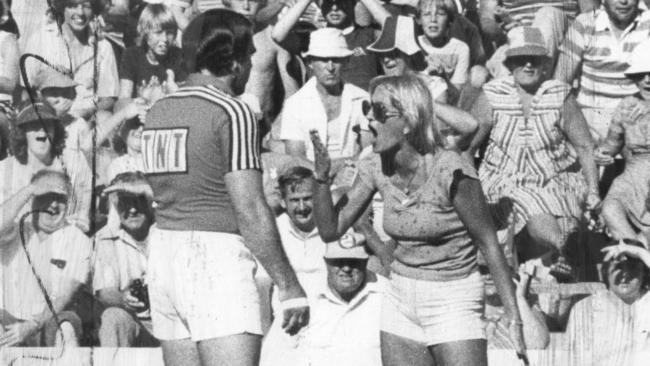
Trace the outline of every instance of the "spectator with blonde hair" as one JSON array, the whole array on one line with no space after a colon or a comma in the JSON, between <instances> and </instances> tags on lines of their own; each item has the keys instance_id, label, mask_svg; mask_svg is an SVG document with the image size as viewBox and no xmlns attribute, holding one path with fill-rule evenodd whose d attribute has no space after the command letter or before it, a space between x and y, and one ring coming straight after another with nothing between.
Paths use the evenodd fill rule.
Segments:
<instances>
[{"instance_id":1,"label":"spectator with blonde hair","mask_svg":"<svg viewBox=\"0 0 650 366\"><path fill-rule=\"evenodd\" d=\"M177 84L185 79L187 74L183 65L182 50L174 45L178 28L176 21L171 10L163 4L147 4L140 15L137 26L139 45L128 48L124 51L120 65L120 99L141 97L153 102L161 97L163 93L175 90Z\"/></svg>"},{"instance_id":2,"label":"spectator with blonde hair","mask_svg":"<svg viewBox=\"0 0 650 366\"><path fill-rule=\"evenodd\" d=\"M451 36L450 25L456 15L456 7L445 0L420 0L418 4L418 21L424 33L417 38L426 55L427 65L426 72L430 75L441 76L459 92L464 84L468 81L470 64L470 51L467 44Z\"/></svg>"},{"instance_id":3,"label":"spectator with blonde hair","mask_svg":"<svg viewBox=\"0 0 650 366\"><path fill-rule=\"evenodd\" d=\"M408 75L380 77L373 80L370 89L372 103L365 106L374 137L372 158L360 161L358 177L343 203L334 207L329 187L331 162L327 150L316 133L312 135L315 153L314 217L321 236L327 242L338 239L364 212L376 191L383 195L385 208L383 216L384 230L397 244L392 262L388 288L384 297L381 324L381 347L383 364L387 366L409 364L451 365L456 364L487 365L486 335L482 319L484 288L477 264L477 248L483 252L506 310L509 334L519 353L524 352L521 320L507 264L500 249L475 169L456 152L441 148L441 139L433 120L433 103L427 84L417 77Z\"/></svg>"}]
</instances>

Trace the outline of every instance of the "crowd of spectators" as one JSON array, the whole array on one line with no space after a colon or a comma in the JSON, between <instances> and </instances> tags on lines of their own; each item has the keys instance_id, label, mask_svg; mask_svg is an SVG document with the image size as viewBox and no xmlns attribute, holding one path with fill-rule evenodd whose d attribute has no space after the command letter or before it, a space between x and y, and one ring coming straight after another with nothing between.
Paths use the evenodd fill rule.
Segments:
<instances>
[{"instance_id":1,"label":"crowd of spectators","mask_svg":"<svg viewBox=\"0 0 650 366\"><path fill-rule=\"evenodd\" d=\"M44 346L161 347L166 365L457 365L487 365L488 348L512 349L525 362L527 349L548 348L554 332L565 332L573 365L628 365L650 347L650 53L650 0L286 0L0 0L0 346ZM557 310L541 288L601 281L602 288Z\"/></svg>"}]
</instances>

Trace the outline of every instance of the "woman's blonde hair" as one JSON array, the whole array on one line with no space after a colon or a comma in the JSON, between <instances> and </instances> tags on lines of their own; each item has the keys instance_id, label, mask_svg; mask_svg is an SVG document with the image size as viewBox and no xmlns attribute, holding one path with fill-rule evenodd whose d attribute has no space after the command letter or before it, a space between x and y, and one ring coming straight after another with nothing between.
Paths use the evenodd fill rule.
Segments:
<instances>
[{"instance_id":1,"label":"woman's blonde hair","mask_svg":"<svg viewBox=\"0 0 650 366\"><path fill-rule=\"evenodd\" d=\"M178 26L171 9L162 4L147 4L144 8L138 20L137 28L138 38L138 44L145 44L147 35L152 32L160 30L177 32Z\"/></svg>"},{"instance_id":2,"label":"woman's blonde hair","mask_svg":"<svg viewBox=\"0 0 650 366\"><path fill-rule=\"evenodd\" d=\"M372 79L370 83L370 93L372 94L379 88L383 88L388 94L392 104L402 115L411 129L410 133L406 135L407 140L419 153L424 154L434 152L438 147L442 146L442 138L434 121L433 100L431 93L425 81L420 77L411 73L399 76L382 76Z\"/></svg>"}]
</instances>

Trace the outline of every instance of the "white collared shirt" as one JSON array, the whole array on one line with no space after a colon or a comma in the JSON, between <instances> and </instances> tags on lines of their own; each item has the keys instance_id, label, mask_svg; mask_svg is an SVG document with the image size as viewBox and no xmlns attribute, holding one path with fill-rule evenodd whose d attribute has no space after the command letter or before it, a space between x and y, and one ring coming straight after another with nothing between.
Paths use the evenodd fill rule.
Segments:
<instances>
[{"instance_id":1,"label":"white collared shirt","mask_svg":"<svg viewBox=\"0 0 650 366\"><path fill-rule=\"evenodd\" d=\"M338 298L324 282L314 296L310 296L310 321L308 327L295 336L288 336L281 328L282 318L276 318L263 344L260 366L381 366L380 335L380 323L381 303L386 280L368 271L367 282L364 288L348 303Z\"/></svg>"},{"instance_id":2,"label":"white collared shirt","mask_svg":"<svg viewBox=\"0 0 650 366\"><path fill-rule=\"evenodd\" d=\"M99 290L107 288L116 288L121 291L127 290L133 280L144 278L147 267L147 242L138 242L122 229L115 229L107 226L101 230L96 235L96 246L93 264L94 273L93 280L93 291L96 292Z\"/></svg>"},{"instance_id":3,"label":"white collared shirt","mask_svg":"<svg viewBox=\"0 0 650 366\"><path fill-rule=\"evenodd\" d=\"M310 324L304 333L300 333L299 350L299 356L301 366L324 366L328 365L345 366L381 366L380 337L380 316L384 282L382 278L369 272L367 285L348 303L338 298L329 287L320 292L310 303L311 310Z\"/></svg>"},{"instance_id":4,"label":"white collared shirt","mask_svg":"<svg viewBox=\"0 0 650 366\"><path fill-rule=\"evenodd\" d=\"M283 212L276 220L283 248L289 260L291 266L295 272L301 285L309 296L312 292L321 288L327 277L327 269L323 258L325 253L326 244L321 239L316 228L310 233L305 236L294 228L288 215ZM279 303L277 296L278 290L274 284L272 302L272 306L274 313L277 311Z\"/></svg>"},{"instance_id":5,"label":"white collared shirt","mask_svg":"<svg viewBox=\"0 0 650 366\"><path fill-rule=\"evenodd\" d=\"M314 161L314 154L309 132L312 128L317 130L321 139L327 147L332 159L355 156L359 153L360 149L356 142L356 135L351 129L358 124L363 129L367 128L368 122L362 111L362 100L370 100L367 92L351 84L345 83L341 97L341 110L339 116L335 120L329 121L321 98L316 88L317 80L313 76L301 89L285 101L280 128L279 138L283 140L291 140L304 141L308 160ZM328 123L338 122L340 134L336 146L329 145Z\"/></svg>"},{"instance_id":6,"label":"white collared shirt","mask_svg":"<svg viewBox=\"0 0 650 366\"><path fill-rule=\"evenodd\" d=\"M89 280L92 245L90 240L80 229L73 225L66 226L54 232L41 241L31 224L27 223L24 228L25 243L33 265L51 299L55 299L59 296L63 296L61 286L68 281L73 281L83 284L87 284ZM22 247L19 235L10 243L6 243L0 250L0 255L3 259L2 269L0 273L0 286L1 299L0 308L11 316L21 319L30 319L47 309L44 297Z\"/></svg>"}]
</instances>

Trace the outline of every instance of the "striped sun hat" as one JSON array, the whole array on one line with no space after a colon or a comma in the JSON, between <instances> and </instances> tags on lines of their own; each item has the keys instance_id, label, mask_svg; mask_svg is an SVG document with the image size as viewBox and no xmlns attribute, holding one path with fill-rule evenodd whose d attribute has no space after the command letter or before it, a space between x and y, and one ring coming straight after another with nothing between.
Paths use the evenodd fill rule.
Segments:
<instances>
[{"instance_id":1,"label":"striped sun hat","mask_svg":"<svg viewBox=\"0 0 650 366\"><path fill-rule=\"evenodd\" d=\"M506 57L521 56L546 56L548 52L545 45L543 34L539 28L524 26L522 27L516 27L508 32L508 47L506 51Z\"/></svg>"},{"instance_id":2,"label":"striped sun hat","mask_svg":"<svg viewBox=\"0 0 650 366\"><path fill-rule=\"evenodd\" d=\"M386 19L380 35L376 41L367 47L367 50L378 53L385 53L390 52L396 49L410 56L411 56L422 50L416 42L415 24L413 18L405 16L391 16Z\"/></svg>"}]
</instances>

